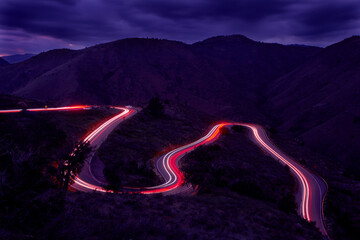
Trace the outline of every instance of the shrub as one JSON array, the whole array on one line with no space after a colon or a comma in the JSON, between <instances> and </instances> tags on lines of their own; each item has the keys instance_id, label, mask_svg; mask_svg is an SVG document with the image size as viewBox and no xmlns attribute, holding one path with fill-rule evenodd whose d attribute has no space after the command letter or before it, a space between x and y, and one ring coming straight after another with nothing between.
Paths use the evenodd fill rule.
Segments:
<instances>
[{"instance_id":1,"label":"shrub","mask_svg":"<svg viewBox=\"0 0 360 240\"><path fill-rule=\"evenodd\" d=\"M146 109L149 111L152 116L157 118L163 115L164 109L164 107L161 102L159 98L157 97L155 97L151 99Z\"/></svg>"}]
</instances>

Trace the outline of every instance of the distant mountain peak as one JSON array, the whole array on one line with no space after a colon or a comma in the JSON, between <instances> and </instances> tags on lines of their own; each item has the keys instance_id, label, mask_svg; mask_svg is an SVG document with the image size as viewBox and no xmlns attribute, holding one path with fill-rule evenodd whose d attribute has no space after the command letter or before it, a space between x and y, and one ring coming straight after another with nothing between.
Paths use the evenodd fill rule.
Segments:
<instances>
[{"instance_id":1,"label":"distant mountain peak","mask_svg":"<svg viewBox=\"0 0 360 240\"><path fill-rule=\"evenodd\" d=\"M201 43L211 43L228 42L242 42L251 43L255 42L255 41L243 35L239 34L236 34L232 35L222 35L208 38L202 41L198 42L197 42L194 44Z\"/></svg>"},{"instance_id":2,"label":"distant mountain peak","mask_svg":"<svg viewBox=\"0 0 360 240\"><path fill-rule=\"evenodd\" d=\"M27 53L23 54L17 54L8 56L4 56L3 59L7 61L7 62L11 64L21 62L26 60L36 55L31 53L30 53Z\"/></svg>"},{"instance_id":3,"label":"distant mountain peak","mask_svg":"<svg viewBox=\"0 0 360 240\"><path fill-rule=\"evenodd\" d=\"M5 59L1 58L0 59L0 66L4 66L9 65L9 61L8 63Z\"/></svg>"},{"instance_id":4,"label":"distant mountain peak","mask_svg":"<svg viewBox=\"0 0 360 240\"><path fill-rule=\"evenodd\" d=\"M172 40L163 39L159 38L123 38L125 39L121 39L110 42L98 44L92 47L110 47L122 45L126 44L127 45L155 45L167 43L168 44L176 44L185 45L183 42Z\"/></svg>"},{"instance_id":5,"label":"distant mountain peak","mask_svg":"<svg viewBox=\"0 0 360 240\"><path fill-rule=\"evenodd\" d=\"M359 40L360 39L360 35L354 35L350 37L345 39L346 40Z\"/></svg>"},{"instance_id":6,"label":"distant mountain peak","mask_svg":"<svg viewBox=\"0 0 360 240\"><path fill-rule=\"evenodd\" d=\"M354 35L354 36L347 38L341 42L347 42L355 44L360 44L360 35Z\"/></svg>"},{"instance_id":7,"label":"distant mountain peak","mask_svg":"<svg viewBox=\"0 0 360 240\"><path fill-rule=\"evenodd\" d=\"M331 45L326 48L333 48L335 46L352 47L355 46L360 46L360 36L358 35L354 35L339 42Z\"/></svg>"},{"instance_id":8,"label":"distant mountain peak","mask_svg":"<svg viewBox=\"0 0 360 240\"><path fill-rule=\"evenodd\" d=\"M42 53L24 62L0 68L0 92L38 99L65 102L71 102L88 101L95 104L104 103L109 104L127 102L143 104L156 95L172 100L183 102L187 101L195 106L205 110L210 109L210 105L220 111L221 106L229 103L246 101L247 92L243 93L244 89L261 85L266 81L271 81L290 71L315 53L318 49L302 49L294 47L284 47L272 44L267 44L254 41L242 35L232 35L213 37L195 45L191 45L176 41L154 38L129 38L88 47L80 50L58 49Z\"/></svg>"}]
</instances>

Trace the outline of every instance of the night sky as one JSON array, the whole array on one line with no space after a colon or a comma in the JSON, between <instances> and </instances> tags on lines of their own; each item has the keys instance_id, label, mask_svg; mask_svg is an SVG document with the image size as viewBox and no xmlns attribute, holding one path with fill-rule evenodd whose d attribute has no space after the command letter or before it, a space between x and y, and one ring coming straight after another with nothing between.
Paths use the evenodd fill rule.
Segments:
<instances>
[{"instance_id":1,"label":"night sky","mask_svg":"<svg viewBox=\"0 0 360 240\"><path fill-rule=\"evenodd\" d=\"M77 49L96 44L131 37L152 37L176 40L192 43L212 36L221 35L242 34L255 40L267 42L277 42L285 44L303 44L321 46L325 46L360 33L360 0L0 0L0 56L5 55L23 53L37 53L55 48L68 48Z\"/></svg>"}]
</instances>

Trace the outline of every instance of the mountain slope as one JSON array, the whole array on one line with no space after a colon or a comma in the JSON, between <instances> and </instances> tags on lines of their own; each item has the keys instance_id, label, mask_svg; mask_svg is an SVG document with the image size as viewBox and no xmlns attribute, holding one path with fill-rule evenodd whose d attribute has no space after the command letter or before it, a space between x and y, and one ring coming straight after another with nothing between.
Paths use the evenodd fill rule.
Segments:
<instances>
[{"instance_id":1,"label":"mountain slope","mask_svg":"<svg viewBox=\"0 0 360 240\"><path fill-rule=\"evenodd\" d=\"M144 104L153 96L158 96L179 102L188 103L193 106L211 113L221 112L231 117L250 116L261 120L261 115L257 110L258 93L253 89L261 88L263 83L277 78L289 71L319 50L318 48L307 48L296 46L284 46L277 44L268 44L256 42L239 35L220 37L210 39L190 45L174 41L151 39L126 39L100 45L76 51L66 50L56 50L41 54L15 66L10 66L0 72L1 92L45 100L56 100L64 103L81 102L104 104Z\"/></svg>"},{"instance_id":2,"label":"mountain slope","mask_svg":"<svg viewBox=\"0 0 360 240\"><path fill-rule=\"evenodd\" d=\"M302 164L320 174L327 182L329 186L329 191L326 198L324 211L330 237L334 239L358 239L359 234L360 198L359 182L360 178L360 166L359 162L360 148L360 36L346 39L324 49L311 59L290 73L272 83L268 95L268 101L262 108L271 110L266 112L268 116L272 116L274 121L271 125L276 127L279 132L275 138L279 140L280 136L291 135L287 143L281 142L282 146L297 145L296 149L290 146L286 151L302 160ZM296 141L289 141L292 137Z\"/></svg>"},{"instance_id":3,"label":"mountain slope","mask_svg":"<svg viewBox=\"0 0 360 240\"><path fill-rule=\"evenodd\" d=\"M269 115L276 116L283 129L287 130L311 147L328 156L333 156L343 161L355 162L354 157L360 155L360 37L352 37L338 43L330 46L323 50L312 59L301 66L289 74L281 78L274 83L269 94L269 105L266 107L274 110Z\"/></svg>"},{"instance_id":4,"label":"mountain slope","mask_svg":"<svg viewBox=\"0 0 360 240\"><path fill-rule=\"evenodd\" d=\"M20 88L25 85L43 75L49 72L55 68L69 61L77 56L77 52L72 50L64 49L60 49L56 50L52 50L38 55L32 58L27 61L16 64L12 64L5 67L1 68L0 73L0 91L3 93L13 93L16 89ZM45 89L42 91L49 91L49 89Z\"/></svg>"}]
</instances>

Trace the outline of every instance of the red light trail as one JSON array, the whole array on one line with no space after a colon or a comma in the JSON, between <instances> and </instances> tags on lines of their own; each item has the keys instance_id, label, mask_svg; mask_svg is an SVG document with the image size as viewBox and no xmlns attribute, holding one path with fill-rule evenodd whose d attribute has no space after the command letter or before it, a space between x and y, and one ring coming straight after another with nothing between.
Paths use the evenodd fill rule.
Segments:
<instances>
[{"instance_id":1,"label":"red light trail","mask_svg":"<svg viewBox=\"0 0 360 240\"><path fill-rule=\"evenodd\" d=\"M300 204L299 213L302 217L308 221L315 221L321 232L327 236L323 221L323 201L327 190L327 186L325 181L305 168L282 152L273 144L267 136L265 130L259 125L244 123L237 123L225 122L213 126L207 134L196 141L175 149L158 158L155 166L164 179L164 183L159 185L139 188L124 188L118 193L134 193L149 194L170 192L177 189L184 184L185 177L178 167L179 160L186 154L198 147L202 145L211 143L218 139L221 134L220 128L238 125L248 128L252 133L251 137L256 144L266 152L286 166L288 166L300 186L299 190L300 196L299 200ZM88 142L95 151L106 138L109 134L120 122L133 115L138 111L136 108L128 107L111 107L122 111L103 123L89 134L83 138L83 142ZM104 183L95 178L91 171L91 160L93 155L91 155L79 175L73 177L74 182L71 187L80 191L89 191L112 192L103 188ZM73 106L53 108L37 108L24 110L31 112L54 111L86 110L92 107L88 105L81 105L77 106ZM21 109L11 109L7 110L0 110L0 113L14 113L24 111Z\"/></svg>"}]
</instances>

